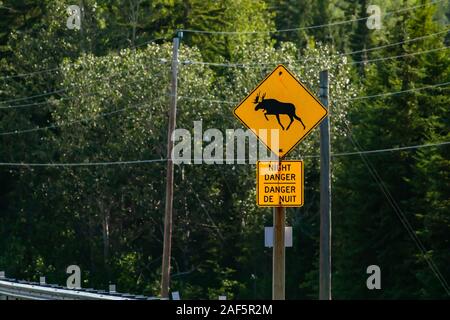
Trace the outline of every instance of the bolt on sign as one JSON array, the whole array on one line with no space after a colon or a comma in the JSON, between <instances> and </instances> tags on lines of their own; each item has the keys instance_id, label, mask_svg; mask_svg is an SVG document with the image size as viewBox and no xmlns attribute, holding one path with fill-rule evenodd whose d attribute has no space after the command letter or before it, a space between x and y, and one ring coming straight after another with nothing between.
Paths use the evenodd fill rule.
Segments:
<instances>
[{"instance_id":1,"label":"bolt on sign","mask_svg":"<svg viewBox=\"0 0 450 320\"><path fill-rule=\"evenodd\" d=\"M318 125L327 115L328 111L312 93L288 70L282 65L278 65L234 110L234 115L247 127L276 155L280 158L284 157ZM275 129L278 134L268 134L269 130L272 133ZM265 134L259 134L260 131Z\"/></svg>"},{"instance_id":2,"label":"bolt on sign","mask_svg":"<svg viewBox=\"0 0 450 320\"><path fill-rule=\"evenodd\" d=\"M258 161L257 166L257 202L258 206L267 207L299 207L303 206L304 200L304 168L303 161L299 160L281 161Z\"/></svg>"}]
</instances>

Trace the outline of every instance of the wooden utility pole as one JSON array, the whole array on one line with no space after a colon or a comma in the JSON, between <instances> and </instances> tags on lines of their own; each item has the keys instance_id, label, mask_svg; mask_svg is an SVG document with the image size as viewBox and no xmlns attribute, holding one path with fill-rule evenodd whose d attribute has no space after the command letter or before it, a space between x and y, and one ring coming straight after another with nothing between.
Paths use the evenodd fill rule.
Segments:
<instances>
[{"instance_id":1,"label":"wooden utility pole","mask_svg":"<svg viewBox=\"0 0 450 320\"><path fill-rule=\"evenodd\" d=\"M273 300L285 300L285 207L275 207L273 220L274 220L273 237L273 279L272 296Z\"/></svg>"},{"instance_id":2,"label":"wooden utility pole","mask_svg":"<svg viewBox=\"0 0 450 320\"><path fill-rule=\"evenodd\" d=\"M331 300L331 191L330 168L330 128L329 115L320 123L320 266L319 297L320 300ZM323 105L328 109L329 83L328 70L320 72L320 99Z\"/></svg>"},{"instance_id":3,"label":"wooden utility pole","mask_svg":"<svg viewBox=\"0 0 450 320\"><path fill-rule=\"evenodd\" d=\"M165 210L164 227L164 238L162 264L161 295L162 298L169 298L170 274L171 247L172 229L173 197L173 172L174 168L172 156L172 151L175 143L172 140L172 135L176 125L177 88L178 59L179 39L180 38L176 37L173 40L172 78L171 81L171 92L169 116L167 150L167 167L166 190Z\"/></svg>"}]
</instances>

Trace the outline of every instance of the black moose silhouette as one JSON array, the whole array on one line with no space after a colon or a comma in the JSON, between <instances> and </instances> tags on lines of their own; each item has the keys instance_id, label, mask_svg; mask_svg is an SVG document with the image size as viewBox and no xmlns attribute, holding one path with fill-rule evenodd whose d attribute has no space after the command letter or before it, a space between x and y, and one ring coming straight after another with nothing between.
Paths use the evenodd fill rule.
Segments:
<instances>
[{"instance_id":1,"label":"black moose silhouette","mask_svg":"<svg viewBox=\"0 0 450 320\"><path fill-rule=\"evenodd\" d=\"M265 92L261 98L261 101L259 101L260 97L260 93L258 93L253 103L256 104L255 111L259 110L261 109L265 111L264 115L267 121L269 121L266 115L275 115L279 123L283 130L288 130L291 125L295 119L299 121L302 125L304 129L306 128L301 118L297 116L295 112L296 110L295 105L291 103L287 103L281 102L275 99L265 99ZM290 122L287 128L285 129L280 120L280 114L284 114L290 117Z\"/></svg>"}]
</instances>

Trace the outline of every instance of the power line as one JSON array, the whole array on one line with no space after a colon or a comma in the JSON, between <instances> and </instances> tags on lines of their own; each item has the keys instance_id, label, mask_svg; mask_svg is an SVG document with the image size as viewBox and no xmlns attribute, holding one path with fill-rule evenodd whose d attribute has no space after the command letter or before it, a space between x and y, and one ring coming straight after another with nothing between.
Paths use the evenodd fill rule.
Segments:
<instances>
[{"instance_id":1,"label":"power line","mask_svg":"<svg viewBox=\"0 0 450 320\"><path fill-rule=\"evenodd\" d=\"M223 67L238 68L242 68L254 66L258 67L259 66L270 66L282 63L286 63L287 64L291 62L283 62L275 63L277 62L258 63L238 62L234 63L228 62L221 62L223 63L217 62L198 61L188 60L184 60L186 61L181 61L182 64L187 65L203 65L212 66Z\"/></svg>"},{"instance_id":2,"label":"power line","mask_svg":"<svg viewBox=\"0 0 450 320\"><path fill-rule=\"evenodd\" d=\"M10 109L23 108L34 106L48 105L52 103L49 101L42 101L44 102L40 102L30 103L18 105L0 106L0 110L2 109L6 109L6 110ZM86 93L80 95L69 97L63 97L56 100L56 101L60 101L78 99L83 97L87 97L97 95L97 93ZM107 77L102 77L101 80L106 81L112 80L115 76L118 76L123 77L122 73L118 72L111 75ZM160 75L164 72L159 72L155 74L152 76L155 77ZM134 83L141 79L137 79L137 80L129 82L130 83ZM69 90L65 88L64 88L64 90Z\"/></svg>"},{"instance_id":3,"label":"power line","mask_svg":"<svg viewBox=\"0 0 450 320\"><path fill-rule=\"evenodd\" d=\"M440 83L417 88L413 88L405 90L383 93L372 95L349 98L341 99L337 99L331 100L335 102L348 101L367 99L381 97L389 96L411 92L419 91L432 88L441 87L445 86L450 85L450 82L443 82L445 83ZM241 101L220 100L216 99L197 98L186 96L179 96L180 99L195 101L200 101L214 103L235 105Z\"/></svg>"},{"instance_id":4,"label":"power line","mask_svg":"<svg viewBox=\"0 0 450 320\"><path fill-rule=\"evenodd\" d=\"M185 60L185 61L180 62L186 65L193 64L215 66L224 67L239 68L243 68L253 66L270 66L278 63L221 63L198 61ZM433 52L442 50L446 50L450 47L442 47L433 49L405 54L396 56L384 57L368 60L364 60L352 62L348 62L347 64L356 64L369 63L411 56ZM425 38L443 33L447 33L449 30L444 31L399 42L378 47L369 48L365 51L371 51L408 42L416 41ZM48 104L48 102L38 102L34 103L4 107L0 106L0 109L7 109L27 107L27 106L42 105ZM10 102L30 99L41 96L49 95L58 92L56 91L52 92L46 93L40 95L25 97L18 99L8 100L4 101L0 101L0 103L6 103ZM348 53L333 55L331 56L340 56L347 55L355 53L363 52L365 50L361 50ZM310 61L316 58L310 58L300 61L303 62ZM285 62L286 64L290 64L292 62ZM160 59L161 62L164 62L163 59ZM62 89L63 91L68 90L66 89ZM158 39L164 39L163 37ZM156 39L152 41L159 40Z\"/></svg>"},{"instance_id":5,"label":"power line","mask_svg":"<svg viewBox=\"0 0 450 320\"><path fill-rule=\"evenodd\" d=\"M338 25L365 20L369 17L364 17L362 18L352 19L348 20L330 23L326 24L316 25L306 27L294 28L284 29L261 31L208 31L204 30L186 29L180 29L179 31L183 32L192 33L204 34L219 35L232 35L255 34L268 34L288 32L292 32L296 31L313 29Z\"/></svg>"},{"instance_id":6,"label":"power line","mask_svg":"<svg viewBox=\"0 0 450 320\"><path fill-rule=\"evenodd\" d=\"M443 141L445 142L440 142L408 146L400 147L396 147L381 149L377 149L357 151L351 152L331 153L330 155L333 157L339 157L356 155L371 154L384 153L389 152L404 151L418 149L422 148L437 147L448 145L450 145L450 141ZM307 155L305 156L300 156L300 158L319 158L321 155ZM211 161L217 160L218 161L224 162L230 159L211 159ZM237 161L248 161L251 159L231 159ZM204 159L192 159L192 161L202 160Z\"/></svg>"},{"instance_id":7,"label":"power line","mask_svg":"<svg viewBox=\"0 0 450 320\"><path fill-rule=\"evenodd\" d=\"M438 147L448 145L450 145L450 141L446 141L442 142L432 143L426 144L416 145L400 147L396 147L381 149L366 150L350 152L331 153L330 155L333 157L339 157L357 155L376 154L381 153L401 151L405 151L417 149L421 148ZM301 156L301 158L319 158L321 155L307 155L305 156Z\"/></svg>"},{"instance_id":8,"label":"power line","mask_svg":"<svg viewBox=\"0 0 450 320\"><path fill-rule=\"evenodd\" d=\"M227 67L244 68L250 66L257 66L264 65L262 66L274 65L278 63L218 63L214 62L196 61L186 60L182 62L187 65L191 64L204 65ZM395 56L383 57L375 59L357 61L346 63L347 64L355 64L370 63L380 61L402 58L409 56L413 56L428 53L442 50L446 50L450 47L442 47L438 48L399 55ZM50 95L67 91L67 89L61 89L55 91L44 93L37 95L31 96L8 100L0 101L0 103L7 103L26 100ZM41 102L39 103L32 103L23 105L3 107L0 106L0 109L7 109L18 108L35 105L45 104L47 103ZM303 61L310 61L307 59Z\"/></svg>"},{"instance_id":9,"label":"power line","mask_svg":"<svg viewBox=\"0 0 450 320\"><path fill-rule=\"evenodd\" d=\"M445 278L442 274L437 266L431 257L429 257L426 249L419 237L417 235L404 213L386 186L383 180L376 169L366 157L361 153L361 158L368 169L370 174L377 184L401 222L407 231L409 235L413 241L417 246L422 253L423 257L432 271L435 275L438 280L443 287L446 293L450 296L450 290L447 282ZM353 137L351 128L347 125L347 129L349 134L348 136L353 144L357 150L361 149L359 144Z\"/></svg>"},{"instance_id":10,"label":"power line","mask_svg":"<svg viewBox=\"0 0 450 320\"><path fill-rule=\"evenodd\" d=\"M447 46L445 47L435 48L433 49L421 51L410 53L394 56L383 57L374 59L357 61L351 62L351 64L359 64L370 63L379 61L383 61L387 60L400 58L409 56L413 56L442 50L446 50L450 48Z\"/></svg>"},{"instance_id":11,"label":"power line","mask_svg":"<svg viewBox=\"0 0 450 320\"><path fill-rule=\"evenodd\" d=\"M158 162L164 162L168 159L150 159L148 160L141 160L119 161L93 162L64 163L25 163L21 162L11 163L0 163L0 166L35 167L62 167L66 166L70 167L79 166L94 166L117 165L128 165L149 163ZM383 149L365 150L357 151L353 152L337 153L332 153L331 156L336 157L356 155L369 154L392 152L406 150L410 150L422 148L437 147L448 145L450 144L450 141L445 141L443 142L432 143L426 144L409 146L388 148ZM315 158L319 157L319 155L306 155L301 158ZM236 161L241 160L247 161L250 159L232 159ZM223 162L230 159L213 159L216 160L220 160ZM205 160L203 159L191 159L191 162L195 162L195 160Z\"/></svg>"},{"instance_id":12,"label":"power line","mask_svg":"<svg viewBox=\"0 0 450 320\"><path fill-rule=\"evenodd\" d=\"M430 35L407 40L392 44L361 50L346 53L332 55L337 56L349 55L358 53L371 51L389 47L400 44L415 41L426 38L432 36L444 33L450 31L448 30L440 32L438 32ZM288 29L271 31L251 32L242 32L245 33L259 33L293 31L306 29L310 29L341 24L357 21L364 20L369 17L363 17L365 18L352 19L339 22L332 23L299 28ZM31 76L48 72L57 71L61 69L60 67L55 67L53 68L45 69L32 72L0 77L0 80L3 80ZM414 6L409 8L401 9L391 12L386 13L385 15L390 15L394 13L399 12L415 9L420 7L427 6L431 4L435 4L447 0L442 0L438 1L435 1L429 4ZM240 32L221 32L193 30L186 29L182 29L178 31L193 32L203 33L234 34L240 34ZM140 47L153 42L161 40L168 40L164 37L159 37L131 47L129 48L135 48Z\"/></svg>"},{"instance_id":13,"label":"power line","mask_svg":"<svg viewBox=\"0 0 450 320\"><path fill-rule=\"evenodd\" d=\"M239 62L235 63L229 63L225 62L221 63L200 61L196 61L188 60L182 61L183 64L188 65L204 65L220 67L231 68L261 67L265 67L280 64L292 64L292 62L302 63L316 59L317 58L309 58L304 60L292 61L278 62L256 63ZM428 50L409 53L404 54L395 56L390 56L373 59L342 63L342 65L349 65L356 64L369 63L387 60L401 58L409 56L413 56L442 50L446 50L450 47L447 46L445 47L436 48Z\"/></svg>"},{"instance_id":14,"label":"power line","mask_svg":"<svg viewBox=\"0 0 450 320\"><path fill-rule=\"evenodd\" d=\"M6 166L27 167L73 167L78 166L82 167L89 166L98 166L121 165L127 165L142 164L160 162L165 162L167 159L151 159L147 160L141 160L123 161L101 162L91 162L69 163L12 163L0 163L0 166Z\"/></svg>"},{"instance_id":15,"label":"power line","mask_svg":"<svg viewBox=\"0 0 450 320\"><path fill-rule=\"evenodd\" d=\"M43 93L38 95L30 96L14 99L2 101L0 101L0 104L8 103L13 102L32 99L34 98L41 97L61 92L69 91L68 90L67 88L62 88L62 89L46 93ZM48 102L36 102L38 103L33 103L18 105L10 105L6 107L1 107L0 105L0 109L11 109L25 107L29 106L36 105L48 104ZM111 80L114 76L118 75L122 76L124 75L119 73L121 72L113 74L107 77L101 77L100 80ZM167 63L166 62L164 58L159 58L158 61L163 64ZM74 97L70 99L74 99L77 97ZM87 97L90 94L86 94ZM157 75L160 74L159 72ZM81 95L84 96L86 95Z\"/></svg>"},{"instance_id":16,"label":"power line","mask_svg":"<svg viewBox=\"0 0 450 320\"><path fill-rule=\"evenodd\" d=\"M440 83L426 86L417 88L414 88L398 91L383 93L371 95L366 96L356 97L345 99L339 99L333 100L337 102L342 101L350 101L373 98L390 96L404 93L411 92L419 91L432 88L440 87L450 85L450 82L443 82L445 83Z\"/></svg>"},{"instance_id":17,"label":"power line","mask_svg":"<svg viewBox=\"0 0 450 320\"><path fill-rule=\"evenodd\" d=\"M450 29L448 29L443 31L434 33L427 35L389 44L379 46L350 52L346 53L333 54L332 57L339 56L345 56L360 53L373 51L403 44L417 41L441 34L448 33ZM60 66L55 68L46 69L28 73L25 73L8 76L0 77L0 80L30 76L43 73L61 70ZM133 48L137 48L156 41L163 40L167 40L167 38L160 37L162 38L156 38L135 46ZM193 62L199 64L205 64L221 66L226 66L231 64L208 62ZM236 63L235 66L244 66L246 63ZM313 60L316 58L311 58L302 60L304 62ZM190 63L188 60L184 62L188 64ZM267 65L271 65L269 62Z\"/></svg>"},{"instance_id":18,"label":"power line","mask_svg":"<svg viewBox=\"0 0 450 320\"><path fill-rule=\"evenodd\" d=\"M291 32L305 30L315 29L319 28L335 26L360 21L368 19L370 16L365 17L352 19L340 21L324 24L302 27L296 28L283 29L263 31L217 31L207 30L185 29L180 29L179 31L190 33L206 34L217 35L232 35L255 34L269 34L276 33ZM437 0L432 2L424 4L396 10L384 13L386 16L401 12L412 10L422 7L436 4L447 0Z\"/></svg>"},{"instance_id":19,"label":"power line","mask_svg":"<svg viewBox=\"0 0 450 320\"><path fill-rule=\"evenodd\" d=\"M165 40L167 41L172 40L165 37L161 37L159 38L155 38L151 40L144 42L140 44L136 45L133 47L131 48L136 48L144 46L151 43L156 42L154 41Z\"/></svg>"},{"instance_id":20,"label":"power line","mask_svg":"<svg viewBox=\"0 0 450 320\"><path fill-rule=\"evenodd\" d=\"M1 104L14 102L27 100L35 98L40 97L46 96L59 93L65 92L68 89L61 89L53 91L44 93L43 93L31 96L19 98L13 99L8 100L0 101Z\"/></svg>"},{"instance_id":21,"label":"power line","mask_svg":"<svg viewBox=\"0 0 450 320\"><path fill-rule=\"evenodd\" d=\"M52 68L39 70L37 71L27 73L23 73L7 76L0 77L0 80L5 80L14 78L18 78L31 76L39 74L61 70L61 67L54 67ZM123 49L133 48L137 48L151 43L156 41L163 40L167 40L167 38L159 37L161 38L155 38L151 40L142 43L135 46L127 47Z\"/></svg>"},{"instance_id":22,"label":"power line","mask_svg":"<svg viewBox=\"0 0 450 320\"><path fill-rule=\"evenodd\" d=\"M403 12L411 10L418 8L432 5L440 3L449 0L435 0L437 1L432 1L429 3L424 4L420 5L417 5L412 7L395 10L395 11L388 12L384 15L391 15L396 13Z\"/></svg>"},{"instance_id":23,"label":"power line","mask_svg":"<svg viewBox=\"0 0 450 320\"><path fill-rule=\"evenodd\" d=\"M370 63L374 62L400 58L433 52L450 49L450 47L442 47L428 50L404 54L403 55L384 57L370 60L351 62L350 64ZM208 65L230 67L239 67L265 65L274 65L277 63L254 63L250 64L242 63L213 63L209 62L195 61L185 60L184 63L187 64L195 64ZM18 105L0 106L0 109L7 109L22 108L30 106L43 105L50 104L46 100L45 102L41 102ZM68 89L60 89L62 90L55 91L34 96L26 97L18 99L14 99L15 101L30 99L35 97L49 95L54 93L66 91ZM235 102L230 102L218 100L212 100L196 98L196 100L213 102L220 103L222 102L227 103L233 103ZM374 97L387 94L382 94L378 95L349 99L345 99L335 100L336 101L364 99L362 98ZM80 96L74 97L64 97L57 100L69 100L79 98ZM402 91L402 92L422 90L420 88L418 89L410 90ZM0 103L5 103L10 102L13 100L5 101L0 101ZM434 85L434 86L447 85L449 82L442 84L438 85ZM190 99L192 100L192 98L186 97L179 97L181 98ZM93 94L85 94L81 96L89 96ZM105 79L111 79L114 75L108 78L102 78ZM429 86L422 88L425 89L433 86Z\"/></svg>"},{"instance_id":24,"label":"power line","mask_svg":"<svg viewBox=\"0 0 450 320\"><path fill-rule=\"evenodd\" d=\"M144 108L145 105L152 106L145 103L140 104L115 110L111 112L101 113L93 117L90 117L78 120L70 121L59 125L55 124L49 126L32 128L30 129L17 130L6 132L0 133L0 136L14 135L39 131L58 128L68 126L73 124L85 122L94 120L101 117L105 117L128 110L133 109L139 109Z\"/></svg>"},{"instance_id":25,"label":"power line","mask_svg":"<svg viewBox=\"0 0 450 320\"><path fill-rule=\"evenodd\" d=\"M59 68L55 68L45 69L33 72L28 73L14 74L16 75L6 76L0 77L0 80L5 80L9 79L18 78L24 77L31 76L44 73L56 71L61 69L58 67Z\"/></svg>"},{"instance_id":26,"label":"power line","mask_svg":"<svg viewBox=\"0 0 450 320\"><path fill-rule=\"evenodd\" d=\"M398 151L409 150L421 148L436 147L440 146L449 145L450 141L445 141L443 142L432 143L426 144L409 146L401 147L397 147L382 149L369 150L361 151L350 152L336 153L332 153L331 156L336 157L355 155L381 153ZM320 156L315 156L318 157Z\"/></svg>"},{"instance_id":27,"label":"power line","mask_svg":"<svg viewBox=\"0 0 450 320\"><path fill-rule=\"evenodd\" d=\"M389 43L385 45L378 46L360 50L352 51L352 52L336 54L332 55L333 56L342 56L351 55L359 53L369 52L378 50L403 44L417 41L421 40L438 35L442 34L447 33L450 31L450 29L448 29L443 31L430 34L414 38L401 41L394 43ZM307 58L306 60L302 60L305 61L309 61ZM313 61L314 58L309 59Z\"/></svg>"},{"instance_id":28,"label":"power line","mask_svg":"<svg viewBox=\"0 0 450 320\"><path fill-rule=\"evenodd\" d=\"M201 200L197 192L195 191L193 186L189 179L186 180L189 185L192 192L193 192L197 199L201 207L212 224L213 228L215 229L217 234L222 241L224 241L224 238L222 233L219 228L215 222L212 218L203 202Z\"/></svg>"},{"instance_id":29,"label":"power line","mask_svg":"<svg viewBox=\"0 0 450 320\"><path fill-rule=\"evenodd\" d=\"M238 101L234 101L218 100L202 98L196 98L187 96L183 96L179 95L178 98L184 100L198 101L215 103L222 104L229 104L234 105L239 102Z\"/></svg>"},{"instance_id":30,"label":"power line","mask_svg":"<svg viewBox=\"0 0 450 320\"><path fill-rule=\"evenodd\" d=\"M418 41L424 39L441 34L448 33L450 29L434 33L427 35L398 42L379 46L374 47L360 50L352 51L353 52L335 54L331 55L332 57L339 56L344 56L351 55L359 53L368 52L395 46L402 44ZM34 72L18 74L9 76L0 77L0 80L31 76L34 75L49 72L61 70L62 68L58 67L54 68L39 70ZM160 37L162 38L156 38L138 45L134 46L134 49L156 41L163 40L167 40L167 38ZM209 63L204 63L207 64L221 66L227 64L216 63L213 62ZM303 62L308 61L314 60L316 58L310 58L302 60ZM242 66L242 63L236 63L235 66ZM190 62L186 61L187 65Z\"/></svg>"},{"instance_id":31,"label":"power line","mask_svg":"<svg viewBox=\"0 0 450 320\"><path fill-rule=\"evenodd\" d=\"M49 101L42 101L44 102L39 102L24 104L18 105L0 106L0 109L16 109L29 107L34 106L48 105L52 103ZM67 97L63 97L56 100L56 101L60 101L71 100L76 99L81 97L92 96L96 94L91 93L89 94L85 94L77 96Z\"/></svg>"}]
</instances>

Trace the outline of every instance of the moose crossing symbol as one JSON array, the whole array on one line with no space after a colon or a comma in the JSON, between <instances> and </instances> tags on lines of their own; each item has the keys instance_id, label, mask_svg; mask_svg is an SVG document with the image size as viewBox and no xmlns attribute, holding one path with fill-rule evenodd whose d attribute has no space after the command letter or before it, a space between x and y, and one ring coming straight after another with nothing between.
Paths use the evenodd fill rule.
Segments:
<instances>
[{"instance_id":1,"label":"moose crossing symbol","mask_svg":"<svg viewBox=\"0 0 450 320\"><path fill-rule=\"evenodd\" d=\"M316 127L327 115L328 111L312 93L286 68L282 65L278 65L234 110L234 115L248 128L273 152L280 158L284 157Z\"/></svg>"},{"instance_id":2,"label":"moose crossing symbol","mask_svg":"<svg viewBox=\"0 0 450 320\"><path fill-rule=\"evenodd\" d=\"M283 130L288 130L295 118L298 122L299 120L305 130L306 128L300 117L297 116L295 112L295 106L291 103L284 103L279 101L275 99L265 99L265 92L263 95L260 102L259 100L260 96L259 93L253 103L256 104L255 111L259 110L261 109L265 111L264 115L267 121L269 121L267 115L275 115L278 122ZM290 119L290 122L287 128L285 129L280 120L280 115L282 114L288 115Z\"/></svg>"}]
</instances>

